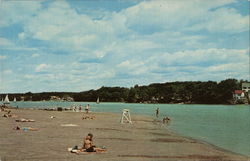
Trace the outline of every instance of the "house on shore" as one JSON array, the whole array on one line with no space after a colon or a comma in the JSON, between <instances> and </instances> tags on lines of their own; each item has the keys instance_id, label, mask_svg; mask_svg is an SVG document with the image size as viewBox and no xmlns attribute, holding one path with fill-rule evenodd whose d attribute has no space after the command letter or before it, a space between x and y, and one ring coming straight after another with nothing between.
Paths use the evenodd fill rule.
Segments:
<instances>
[{"instance_id":1,"label":"house on shore","mask_svg":"<svg viewBox=\"0 0 250 161\"><path fill-rule=\"evenodd\" d=\"M250 102L250 84L249 82L246 82L242 83L242 89L240 90L235 90L233 94L233 98L236 104L237 103L244 103L246 104Z\"/></svg>"},{"instance_id":2,"label":"house on shore","mask_svg":"<svg viewBox=\"0 0 250 161\"><path fill-rule=\"evenodd\" d=\"M244 90L235 90L233 94L233 97L235 101L241 100L244 99L245 95L243 91Z\"/></svg>"},{"instance_id":3,"label":"house on shore","mask_svg":"<svg viewBox=\"0 0 250 161\"><path fill-rule=\"evenodd\" d=\"M50 96L50 101L61 101L61 98L58 96Z\"/></svg>"}]
</instances>

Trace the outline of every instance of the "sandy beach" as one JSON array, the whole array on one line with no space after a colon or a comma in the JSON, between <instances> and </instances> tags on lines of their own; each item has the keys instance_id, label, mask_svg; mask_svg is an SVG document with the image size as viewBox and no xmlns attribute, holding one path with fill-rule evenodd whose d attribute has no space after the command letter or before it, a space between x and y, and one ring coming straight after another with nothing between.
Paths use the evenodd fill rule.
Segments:
<instances>
[{"instance_id":1,"label":"sandy beach","mask_svg":"<svg viewBox=\"0 0 250 161\"><path fill-rule=\"evenodd\" d=\"M106 113L90 113L89 116L94 116L94 119L81 119L84 113L80 112L54 111L50 111L26 109L11 109L11 113L16 114L19 118L34 119L36 122L16 122L14 118L6 118L1 116L7 112L0 112L0 160L3 161L62 161L118 161L169 161L181 160L196 161L200 160L209 161L245 161L250 159L242 155L235 154L206 143L192 139L180 136L170 131L166 126L150 117L146 116L132 115L133 124L120 124L120 114ZM75 146L82 146L82 139L89 133L94 133L94 143L99 147L105 146L108 152L102 153L80 154L68 153L67 148ZM15 126L39 128L38 131L13 130ZM52 115L56 118L51 118Z\"/></svg>"}]
</instances>

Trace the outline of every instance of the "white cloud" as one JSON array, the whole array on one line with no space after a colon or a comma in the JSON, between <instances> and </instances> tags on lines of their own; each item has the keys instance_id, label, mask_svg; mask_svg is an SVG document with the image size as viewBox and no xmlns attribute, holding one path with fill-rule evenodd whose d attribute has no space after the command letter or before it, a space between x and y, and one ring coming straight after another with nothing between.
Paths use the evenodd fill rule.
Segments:
<instances>
[{"instance_id":1,"label":"white cloud","mask_svg":"<svg viewBox=\"0 0 250 161\"><path fill-rule=\"evenodd\" d=\"M31 2L17 2L16 6L13 1L4 2L7 6L0 13L7 13L0 23L1 28L16 23L22 26L23 31L18 34L18 38L13 42L5 38L0 38L0 48L14 53L7 58L13 59L13 72L21 66L21 71L25 71L21 76L26 87L36 89L35 82L46 89L63 90L67 87L69 91L86 90L92 88L97 88L103 85L119 85L128 86L136 84L144 84L156 82L183 80L220 80L232 75L236 78L244 78L249 66L249 50L244 50L245 47L233 46L226 44L218 45L218 41L228 39L231 33L237 34L248 30L249 24L248 16L241 15L238 11L231 8L229 4L234 3L234 0L204 0L187 1L183 0L167 1L156 0L158 1L142 1L138 4L120 11L114 12L105 11L105 15L98 18L79 12L65 1L55 1L46 3L47 7L41 8L41 1L34 2L34 9L29 9ZM21 56L15 57L18 50L27 53L32 59ZM0 59L6 59L5 55L0 55ZM212 33L219 33L215 39ZM18 9L17 4L25 4ZM226 37L220 37L221 32ZM199 34L194 34L200 30ZM238 49L229 49L234 47Z\"/></svg>"},{"instance_id":2,"label":"white cloud","mask_svg":"<svg viewBox=\"0 0 250 161\"><path fill-rule=\"evenodd\" d=\"M224 32L235 33L239 32L248 31L249 29L249 16L243 16L241 15L234 9L221 8L209 13L207 16L208 18L207 17L208 20L201 23L197 24L190 28L189 29L193 30L197 30L206 29L211 32L219 32L223 31Z\"/></svg>"},{"instance_id":3,"label":"white cloud","mask_svg":"<svg viewBox=\"0 0 250 161\"><path fill-rule=\"evenodd\" d=\"M25 74L23 77L27 79L31 79L35 78L35 76L30 74Z\"/></svg>"},{"instance_id":4,"label":"white cloud","mask_svg":"<svg viewBox=\"0 0 250 161\"><path fill-rule=\"evenodd\" d=\"M112 26L108 22L100 20L92 20L88 15L79 14L73 9L70 6L67 2L61 1L57 1L50 3L48 9L39 11L36 16L26 23L24 27L24 33L26 37L32 37L30 38L41 40L53 47L56 50L62 50L68 52L82 52L87 54L91 54L93 53L85 52L96 48L101 48L105 46L104 44L112 41Z\"/></svg>"},{"instance_id":5,"label":"white cloud","mask_svg":"<svg viewBox=\"0 0 250 161\"><path fill-rule=\"evenodd\" d=\"M12 70L8 69L9 70L4 70L3 73L6 74L12 74L14 72Z\"/></svg>"},{"instance_id":6,"label":"white cloud","mask_svg":"<svg viewBox=\"0 0 250 161\"><path fill-rule=\"evenodd\" d=\"M7 57L8 56L2 55L0 55L0 60L6 59Z\"/></svg>"},{"instance_id":7,"label":"white cloud","mask_svg":"<svg viewBox=\"0 0 250 161\"><path fill-rule=\"evenodd\" d=\"M127 61L121 62L121 63L116 66L118 67L130 67L131 63L130 65L130 61L126 60Z\"/></svg>"},{"instance_id":8,"label":"white cloud","mask_svg":"<svg viewBox=\"0 0 250 161\"><path fill-rule=\"evenodd\" d=\"M26 36L24 32L18 34L18 38L22 40L26 38Z\"/></svg>"},{"instance_id":9,"label":"white cloud","mask_svg":"<svg viewBox=\"0 0 250 161\"><path fill-rule=\"evenodd\" d=\"M51 66L47 64L40 64L36 66L35 70L36 72L40 72L45 70L49 68Z\"/></svg>"},{"instance_id":10,"label":"white cloud","mask_svg":"<svg viewBox=\"0 0 250 161\"><path fill-rule=\"evenodd\" d=\"M124 10L123 12L119 13L127 18L126 24L129 28L134 30L140 32L144 30L148 30L157 29L157 31L171 30L172 31L184 31L188 30L192 28L199 29L206 29L211 32L217 32L221 31L230 32L236 32L247 31L249 26L249 21L248 16L243 16L239 14L236 10L223 8L218 7L236 2L237 1L232 0L216 1L215 0L209 1L200 0L194 1L171 1L159 0L157 1L144 1L137 5Z\"/></svg>"},{"instance_id":11,"label":"white cloud","mask_svg":"<svg viewBox=\"0 0 250 161\"><path fill-rule=\"evenodd\" d=\"M34 58L41 56L39 55L41 54L36 53L35 53L30 56Z\"/></svg>"},{"instance_id":12,"label":"white cloud","mask_svg":"<svg viewBox=\"0 0 250 161\"><path fill-rule=\"evenodd\" d=\"M1 49L16 51L33 51L38 50L37 48L29 47L21 46L14 43L10 40L2 37L0 37L0 45Z\"/></svg>"},{"instance_id":13,"label":"white cloud","mask_svg":"<svg viewBox=\"0 0 250 161\"><path fill-rule=\"evenodd\" d=\"M172 53L167 53L161 54L161 59L159 59L156 55L152 57L157 63L157 60L160 64L165 65L171 66L186 65L206 65L211 65L224 63L229 62L244 62L248 60L247 50L226 49L220 49L213 48L209 49L205 49L191 50L183 51Z\"/></svg>"},{"instance_id":14,"label":"white cloud","mask_svg":"<svg viewBox=\"0 0 250 161\"><path fill-rule=\"evenodd\" d=\"M8 26L15 23L19 23L19 22L23 23L26 21L36 13L38 12L41 7L40 1L4 1L4 0L0 2L1 3L0 8L0 17L1 17L0 21L0 25L1 27Z\"/></svg>"},{"instance_id":15,"label":"white cloud","mask_svg":"<svg viewBox=\"0 0 250 161\"><path fill-rule=\"evenodd\" d=\"M211 32L223 31L228 32L238 32L245 31L249 27L247 17L242 16L234 10L230 9L214 9L234 2L234 0L212 1L160 1L144 1L132 7L125 9L120 12L108 13L100 20L94 20L92 17L85 14L80 14L65 1L56 1L49 4L47 9L37 11L34 17L30 18L24 26L24 32L19 34L20 39L29 37L40 40L47 44L55 50L64 51L70 53L81 53L87 57L103 58L106 54L111 52L124 53L128 55L136 54L153 49L161 49L166 51L176 49L180 46L184 49L217 47L215 44L204 43L200 42L207 37L200 35L190 35L184 34L184 31L203 29L205 28ZM135 32L148 32L147 30L156 32L149 35L141 35Z\"/></svg>"},{"instance_id":16,"label":"white cloud","mask_svg":"<svg viewBox=\"0 0 250 161\"><path fill-rule=\"evenodd\" d=\"M6 39L7 38L0 37L0 46L12 46L13 44L10 40Z\"/></svg>"}]
</instances>

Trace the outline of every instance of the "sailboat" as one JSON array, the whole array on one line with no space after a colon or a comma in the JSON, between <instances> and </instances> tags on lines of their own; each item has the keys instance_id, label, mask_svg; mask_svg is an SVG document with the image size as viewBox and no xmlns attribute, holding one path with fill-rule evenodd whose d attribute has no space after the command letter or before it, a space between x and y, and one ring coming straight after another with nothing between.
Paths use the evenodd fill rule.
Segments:
<instances>
[{"instance_id":1,"label":"sailboat","mask_svg":"<svg viewBox=\"0 0 250 161\"><path fill-rule=\"evenodd\" d=\"M96 103L99 104L100 103L99 98L98 96Z\"/></svg>"},{"instance_id":2,"label":"sailboat","mask_svg":"<svg viewBox=\"0 0 250 161\"><path fill-rule=\"evenodd\" d=\"M7 94L4 100L4 104L10 104L10 102Z\"/></svg>"},{"instance_id":3,"label":"sailboat","mask_svg":"<svg viewBox=\"0 0 250 161\"><path fill-rule=\"evenodd\" d=\"M15 96L13 102L16 102L16 98Z\"/></svg>"}]
</instances>

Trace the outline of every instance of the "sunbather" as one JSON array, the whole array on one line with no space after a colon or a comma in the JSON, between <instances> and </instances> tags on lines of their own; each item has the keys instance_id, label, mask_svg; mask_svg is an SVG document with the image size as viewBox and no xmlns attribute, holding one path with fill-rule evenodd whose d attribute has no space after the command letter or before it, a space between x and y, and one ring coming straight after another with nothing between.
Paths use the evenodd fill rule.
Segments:
<instances>
[{"instance_id":1,"label":"sunbather","mask_svg":"<svg viewBox=\"0 0 250 161\"><path fill-rule=\"evenodd\" d=\"M93 134L90 133L84 138L83 143L83 147L79 149L78 148L76 145L74 148L68 148L69 151L73 153L88 152L105 152L106 150L106 148L105 147L101 148L97 148L93 143Z\"/></svg>"},{"instance_id":2,"label":"sunbather","mask_svg":"<svg viewBox=\"0 0 250 161\"><path fill-rule=\"evenodd\" d=\"M83 142L83 146L82 150L86 152L102 152L107 150L104 148L97 148L93 143L93 134L89 133L85 138Z\"/></svg>"},{"instance_id":3,"label":"sunbather","mask_svg":"<svg viewBox=\"0 0 250 161\"><path fill-rule=\"evenodd\" d=\"M14 121L19 122L34 122L36 121L32 119L28 119L20 118L22 119L17 119Z\"/></svg>"},{"instance_id":4,"label":"sunbather","mask_svg":"<svg viewBox=\"0 0 250 161\"><path fill-rule=\"evenodd\" d=\"M87 119L91 119L92 120L96 117L94 116L90 116L88 115L84 116L83 114L82 120Z\"/></svg>"},{"instance_id":5,"label":"sunbather","mask_svg":"<svg viewBox=\"0 0 250 161\"><path fill-rule=\"evenodd\" d=\"M31 131L37 131L38 129L39 128L26 127L22 127L16 126L16 127L12 129L17 130Z\"/></svg>"},{"instance_id":6,"label":"sunbather","mask_svg":"<svg viewBox=\"0 0 250 161\"><path fill-rule=\"evenodd\" d=\"M3 117L10 118L10 117L14 118L19 117L17 115L8 113L6 114L4 114Z\"/></svg>"}]
</instances>

